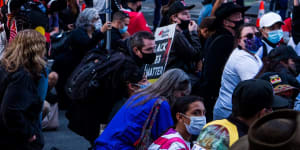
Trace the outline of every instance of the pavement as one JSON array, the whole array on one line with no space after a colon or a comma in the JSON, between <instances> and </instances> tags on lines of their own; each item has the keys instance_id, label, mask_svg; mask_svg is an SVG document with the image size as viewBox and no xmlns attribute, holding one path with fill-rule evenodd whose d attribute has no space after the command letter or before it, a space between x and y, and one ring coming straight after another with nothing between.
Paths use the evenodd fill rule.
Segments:
<instances>
[{"instance_id":1,"label":"pavement","mask_svg":"<svg viewBox=\"0 0 300 150\"><path fill-rule=\"evenodd\" d=\"M67 128L68 121L65 116L65 112L67 111L59 111L59 119L60 125L58 129L54 131L45 131L43 132L45 140L45 145L43 150L52 150L50 149L54 147L57 148L59 150L87 150L90 146L89 142L87 141L82 137L76 134Z\"/></svg>"}]
</instances>

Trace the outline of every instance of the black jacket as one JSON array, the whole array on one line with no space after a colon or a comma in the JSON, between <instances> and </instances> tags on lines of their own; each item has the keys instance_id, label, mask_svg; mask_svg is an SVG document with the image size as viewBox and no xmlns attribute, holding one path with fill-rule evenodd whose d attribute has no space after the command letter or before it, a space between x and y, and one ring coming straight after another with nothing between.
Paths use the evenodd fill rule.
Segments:
<instances>
[{"instance_id":1,"label":"black jacket","mask_svg":"<svg viewBox=\"0 0 300 150\"><path fill-rule=\"evenodd\" d=\"M107 124L109 120L109 116L113 110L113 106L121 100L129 98L128 92L127 81L132 83L136 83L142 79L143 75L143 70L136 63L130 55L125 54L124 62L119 69L111 71L105 78L106 79L100 81L100 86L93 95L89 95L87 98L82 101L74 101L71 106L66 115L69 120L69 124L68 126L71 130L87 139L92 144L99 135L100 127L100 123ZM116 51L110 50L114 52L120 52Z\"/></svg>"},{"instance_id":2,"label":"black jacket","mask_svg":"<svg viewBox=\"0 0 300 150\"><path fill-rule=\"evenodd\" d=\"M300 6L295 6L297 7L294 7L293 11L292 26L292 36L295 43L296 44L298 44L300 41Z\"/></svg>"},{"instance_id":3,"label":"black jacket","mask_svg":"<svg viewBox=\"0 0 300 150\"><path fill-rule=\"evenodd\" d=\"M233 50L234 46L234 38L232 34L227 30L223 28L217 31L213 36L208 39L205 45L204 50L205 48L205 53L203 63L203 68L200 80L193 88L193 93L204 97L217 97L219 93L219 91L221 84L221 78L224 67L228 58Z\"/></svg>"},{"instance_id":4,"label":"black jacket","mask_svg":"<svg viewBox=\"0 0 300 150\"><path fill-rule=\"evenodd\" d=\"M126 45L126 43L122 40L122 36L119 30L119 29L112 27L111 32L111 49L116 50L127 48ZM104 33L105 35L103 47L102 49L106 49L106 45L107 41L106 36L107 38L107 32Z\"/></svg>"},{"instance_id":5,"label":"black jacket","mask_svg":"<svg viewBox=\"0 0 300 150\"><path fill-rule=\"evenodd\" d=\"M35 82L29 73L22 68L15 72L9 75L1 66L0 71L0 97L1 97L0 101L1 105L0 112L0 145L1 149L18 150L41 150L44 143L41 130L40 117L43 101L39 98L37 88L37 82ZM35 134L37 138L34 142L30 143L27 141Z\"/></svg>"},{"instance_id":6,"label":"black jacket","mask_svg":"<svg viewBox=\"0 0 300 150\"><path fill-rule=\"evenodd\" d=\"M56 86L57 90L60 100L68 101L66 100L68 100L64 93L64 87L66 82L68 78L77 66L81 61L88 51L96 47L96 46L104 36L103 32L97 31L94 32L92 38L89 38L89 37L85 29L81 28L78 28L72 31L71 30L70 41L70 50L56 57L54 63L52 67L52 70L58 72L59 76L58 82Z\"/></svg>"},{"instance_id":7,"label":"black jacket","mask_svg":"<svg viewBox=\"0 0 300 150\"><path fill-rule=\"evenodd\" d=\"M199 38L196 31L191 32L187 31L181 32L177 30L176 29L175 35L171 49L167 65L167 69L175 68L179 68L183 70L187 73L190 74L194 74L196 70L197 61L199 61L201 56L201 46Z\"/></svg>"},{"instance_id":8,"label":"black jacket","mask_svg":"<svg viewBox=\"0 0 300 150\"><path fill-rule=\"evenodd\" d=\"M65 31L71 30L69 29L68 28L68 24L75 24L75 23L80 11L78 6L76 6L77 12L77 14L73 14L70 7L68 7L59 12L59 22L60 28L64 30Z\"/></svg>"}]
</instances>

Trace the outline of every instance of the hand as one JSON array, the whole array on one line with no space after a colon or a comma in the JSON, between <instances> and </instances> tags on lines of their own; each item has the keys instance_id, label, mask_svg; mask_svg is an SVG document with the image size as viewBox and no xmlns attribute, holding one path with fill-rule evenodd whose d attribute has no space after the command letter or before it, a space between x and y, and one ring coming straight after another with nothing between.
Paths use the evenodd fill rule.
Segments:
<instances>
[{"instance_id":1,"label":"hand","mask_svg":"<svg viewBox=\"0 0 300 150\"><path fill-rule=\"evenodd\" d=\"M31 143L32 142L36 140L36 135L34 135L27 141Z\"/></svg>"},{"instance_id":2,"label":"hand","mask_svg":"<svg viewBox=\"0 0 300 150\"><path fill-rule=\"evenodd\" d=\"M188 28L190 32L194 31L198 31L197 30L198 25L194 22L196 21L191 21L189 24Z\"/></svg>"},{"instance_id":3,"label":"hand","mask_svg":"<svg viewBox=\"0 0 300 150\"><path fill-rule=\"evenodd\" d=\"M103 33L107 31L107 30L111 30L112 28L111 22L107 22L102 26L101 31Z\"/></svg>"}]
</instances>

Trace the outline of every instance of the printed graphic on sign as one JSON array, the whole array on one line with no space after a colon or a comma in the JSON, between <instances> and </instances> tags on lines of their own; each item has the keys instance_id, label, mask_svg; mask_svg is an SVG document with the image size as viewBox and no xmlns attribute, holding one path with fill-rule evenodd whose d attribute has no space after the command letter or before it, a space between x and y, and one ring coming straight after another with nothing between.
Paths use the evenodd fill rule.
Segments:
<instances>
[{"instance_id":1,"label":"printed graphic on sign","mask_svg":"<svg viewBox=\"0 0 300 150\"><path fill-rule=\"evenodd\" d=\"M163 27L157 29L155 33L155 37L156 49L155 47L156 58L153 64L149 65L146 65L145 69L146 75L149 80L158 78L164 73L167 63L173 40L175 32L176 24L172 24L174 25L171 25Z\"/></svg>"}]
</instances>

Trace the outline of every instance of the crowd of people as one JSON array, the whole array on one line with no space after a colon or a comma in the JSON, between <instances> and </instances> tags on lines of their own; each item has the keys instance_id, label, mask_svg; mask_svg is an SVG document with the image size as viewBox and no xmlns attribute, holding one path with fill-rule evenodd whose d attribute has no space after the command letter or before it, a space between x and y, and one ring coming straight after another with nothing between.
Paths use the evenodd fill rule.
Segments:
<instances>
[{"instance_id":1,"label":"crowd of people","mask_svg":"<svg viewBox=\"0 0 300 150\"><path fill-rule=\"evenodd\" d=\"M300 147L300 99L298 95L300 91L300 0L289 0L293 5L288 13L284 12L288 8L280 8L280 13L271 11L264 14L256 25L245 19L245 12L251 7L245 7L244 1L204 0L198 20L192 20L190 12L196 5L187 5L184 0L155 0L156 7L154 13L153 29L149 27L141 10L143 0L112 0L112 20L107 22L105 13L109 12L105 7L105 0L6 0L1 2L0 23L0 148L10 150L42 150L44 145L42 130L55 129L59 127L58 116L58 109L66 110L69 129L87 140L93 150L141 149L158 150L162 149L175 150L243 150L293 150ZM156 59L155 29L176 23L176 28L164 72L156 81L150 83L145 72L145 66L153 64ZM107 50L107 44L112 45Z\"/></svg>"}]
</instances>

